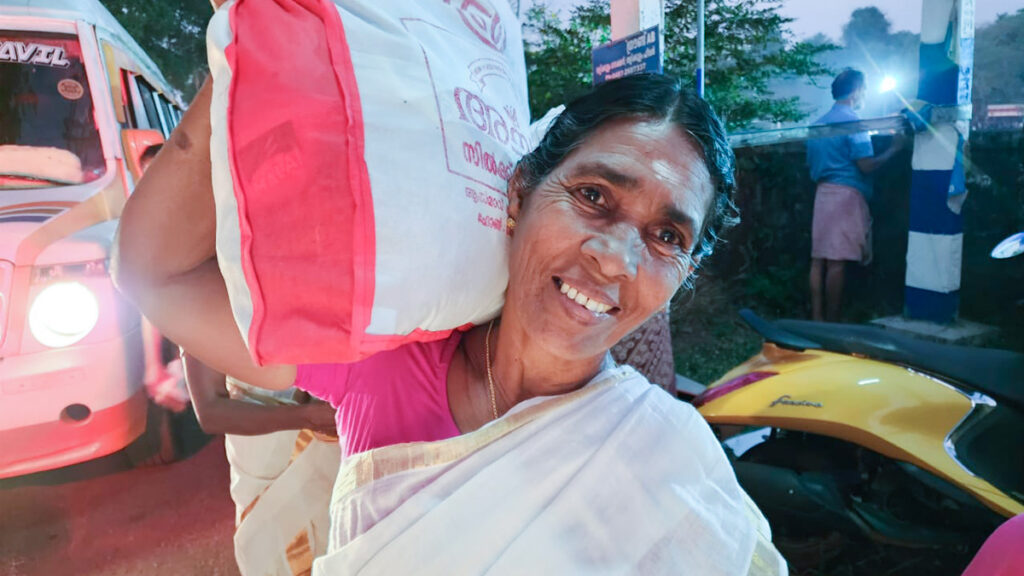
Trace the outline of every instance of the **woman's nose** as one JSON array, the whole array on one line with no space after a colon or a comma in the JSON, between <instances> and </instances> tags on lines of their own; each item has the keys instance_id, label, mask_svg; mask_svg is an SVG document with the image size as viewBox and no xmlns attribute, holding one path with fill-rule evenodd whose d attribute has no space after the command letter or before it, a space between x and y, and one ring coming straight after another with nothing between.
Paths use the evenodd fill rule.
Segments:
<instances>
[{"instance_id":1,"label":"woman's nose","mask_svg":"<svg viewBox=\"0 0 1024 576\"><path fill-rule=\"evenodd\" d=\"M582 249L583 254L592 258L601 274L609 279L619 279L632 280L636 278L642 255L643 243L640 233L636 228L624 223L609 226L603 233L596 234L584 242Z\"/></svg>"}]
</instances>

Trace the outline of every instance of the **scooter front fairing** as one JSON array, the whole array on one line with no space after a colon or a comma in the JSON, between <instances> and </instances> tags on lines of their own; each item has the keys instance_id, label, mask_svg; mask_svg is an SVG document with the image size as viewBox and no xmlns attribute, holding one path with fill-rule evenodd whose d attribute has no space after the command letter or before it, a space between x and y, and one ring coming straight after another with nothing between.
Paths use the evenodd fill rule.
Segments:
<instances>
[{"instance_id":1,"label":"scooter front fairing","mask_svg":"<svg viewBox=\"0 0 1024 576\"><path fill-rule=\"evenodd\" d=\"M806 432L845 440L899 461L911 463L968 492L989 508L1005 517L1024 512L1023 505L971 471L958 459L950 437L977 407L995 403L982 393L963 390L934 376L903 366L856 356L811 349L796 352L767 342L761 352L725 375L694 401L711 425L727 427L756 426Z\"/></svg>"}]
</instances>

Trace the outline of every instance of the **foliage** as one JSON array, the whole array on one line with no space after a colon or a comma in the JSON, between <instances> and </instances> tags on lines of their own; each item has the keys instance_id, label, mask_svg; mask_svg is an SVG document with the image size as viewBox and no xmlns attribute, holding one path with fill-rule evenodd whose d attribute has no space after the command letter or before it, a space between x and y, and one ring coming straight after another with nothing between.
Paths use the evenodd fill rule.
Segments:
<instances>
[{"instance_id":1,"label":"foliage","mask_svg":"<svg viewBox=\"0 0 1024 576\"><path fill-rule=\"evenodd\" d=\"M740 319L737 311L748 304L731 279L709 275L698 279L694 291L681 295L671 308L672 345L676 372L704 385L715 381L727 371L754 355L760 347L762 342L759 336Z\"/></svg>"},{"instance_id":2,"label":"foliage","mask_svg":"<svg viewBox=\"0 0 1024 576\"><path fill-rule=\"evenodd\" d=\"M782 254L783 265L768 266L747 276L745 280L744 295L749 301L756 302L773 316L781 316L792 315L796 312L802 312L809 296L807 287L808 267L805 259L797 264L795 254Z\"/></svg>"},{"instance_id":3,"label":"foliage","mask_svg":"<svg viewBox=\"0 0 1024 576\"><path fill-rule=\"evenodd\" d=\"M1001 15L996 22L977 30L976 37L974 81L974 93L975 113L983 116L987 104L1014 103L1024 103L1024 9L1012 15Z\"/></svg>"},{"instance_id":4,"label":"foliage","mask_svg":"<svg viewBox=\"0 0 1024 576\"><path fill-rule=\"evenodd\" d=\"M529 87L530 110L535 118L543 116L547 110L569 101L585 92L591 86L591 47L608 42L610 38L610 27L609 4L607 0L589 0L573 8L568 26L562 23L557 13L551 11L542 4L534 3L527 12L524 29Z\"/></svg>"},{"instance_id":5,"label":"foliage","mask_svg":"<svg viewBox=\"0 0 1024 576\"><path fill-rule=\"evenodd\" d=\"M861 113L861 117L874 117L893 113L904 106L897 94L910 101L916 95L918 68L919 36L906 31L892 32L892 25L885 13L875 6L855 9L843 27L842 38L842 48L825 56L823 61L835 69L856 68L865 73L869 91L865 109ZM880 94L874 90L885 76L893 77L897 83L894 93ZM826 94L823 99L831 103L831 96ZM827 78L821 83L828 85L832 78Z\"/></svg>"},{"instance_id":6,"label":"foliage","mask_svg":"<svg viewBox=\"0 0 1024 576\"><path fill-rule=\"evenodd\" d=\"M854 10L843 28L842 49L823 55L822 62L834 68L855 67L864 71L872 84L883 75L891 75L899 79L898 91L907 99L913 99L916 93L918 70L919 35L905 31L891 32L892 24L878 7L870 6ZM1024 103L1024 9L1012 14L1002 14L995 22L976 29L973 77L973 98L976 118L983 118L987 104L1012 103ZM807 41L813 43L828 40L823 36L819 35ZM872 115L879 111L867 110L865 115Z\"/></svg>"},{"instance_id":7,"label":"foliage","mask_svg":"<svg viewBox=\"0 0 1024 576\"><path fill-rule=\"evenodd\" d=\"M178 0L171 2L128 0L101 0L102 4L111 12L154 61L172 85L182 91L186 101L191 100L205 78L206 60L205 29L212 12L209 0Z\"/></svg>"},{"instance_id":8,"label":"foliage","mask_svg":"<svg viewBox=\"0 0 1024 576\"><path fill-rule=\"evenodd\" d=\"M855 9L851 14L849 21L843 26L842 39L844 45L851 46L859 42L868 42L885 43L890 35L891 23L883 12L874 6Z\"/></svg>"},{"instance_id":9,"label":"foliage","mask_svg":"<svg viewBox=\"0 0 1024 576\"><path fill-rule=\"evenodd\" d=\"M805 116L798 99L775 97L768 82L778 77L813 78L830 72L819 60L819 56L835 48L831 43L793 42L786 25L792 20L779 14L780 0L708 0L705 15L706 96L732 129L747 127L755 121L782 122L800 120ZM605 0L591 0L571 10L567 24L542 4L534 4L526 16L526 53L532 112L538 116L589 88L591 77L590 49L608 41L610 34L609 3ZM695 69L696 4L686 0L667 0L665 6L665 72L684 78L693 77Z\"/></svg>"}]
</instances>

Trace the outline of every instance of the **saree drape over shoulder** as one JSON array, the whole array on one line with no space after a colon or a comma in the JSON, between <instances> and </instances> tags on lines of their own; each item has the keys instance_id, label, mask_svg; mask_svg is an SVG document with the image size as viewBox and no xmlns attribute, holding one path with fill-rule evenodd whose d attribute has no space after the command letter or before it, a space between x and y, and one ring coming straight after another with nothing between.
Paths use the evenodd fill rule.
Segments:
<instances>
[{"instance_id":1,"label":"saree drape over shoulder","mask_svg":"<svg viewBox=\"0 0 1024 576\"><path fill-rule=\"evenodd\" d=\"M443 441L390 446L354 455L342 463L331 506L332 535L327 554L314 562L314 576L397 574L431 575L614 574L785 575L785 563L771 544L768 524L738 484L727 459L706 423L692 407L677 401L626 366L604 370L587 386L571 394L525 401L503 417L474 432Z\"/></svg>"}]
</instances>

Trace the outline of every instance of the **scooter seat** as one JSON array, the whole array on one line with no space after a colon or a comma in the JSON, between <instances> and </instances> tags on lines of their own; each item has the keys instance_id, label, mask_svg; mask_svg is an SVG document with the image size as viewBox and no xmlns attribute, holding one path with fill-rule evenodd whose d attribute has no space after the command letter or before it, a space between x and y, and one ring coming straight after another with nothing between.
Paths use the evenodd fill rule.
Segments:
<instances>
[{"instance_id":1,"label":"scooter seat","mask_svg":"<svg viewBox=\"0 0 1024 576\"><path fill-rule=\"evenodd\" d=\"M878 327L858 325L791 320L778 320L771 323L775 328L818 344L825 350L847 354L858 354L874 359L916 367L924 371L948 377L993 397L1013 404L1024 410L1024 354L1003 350L941 344L918 339Z\"/></svg>"}]
</instances>

